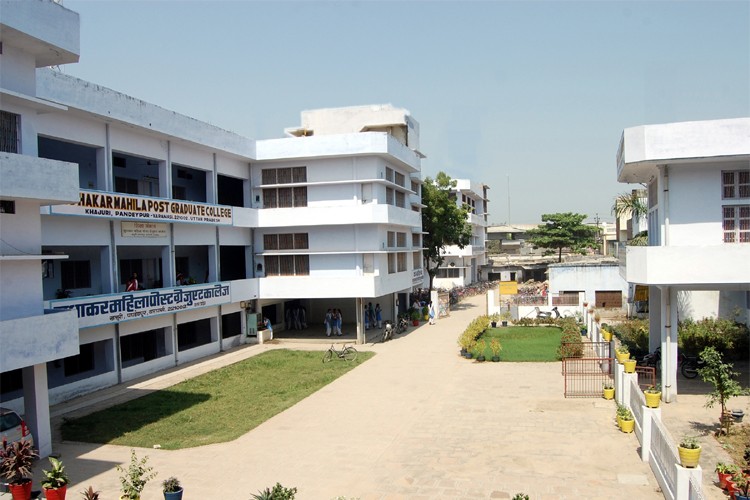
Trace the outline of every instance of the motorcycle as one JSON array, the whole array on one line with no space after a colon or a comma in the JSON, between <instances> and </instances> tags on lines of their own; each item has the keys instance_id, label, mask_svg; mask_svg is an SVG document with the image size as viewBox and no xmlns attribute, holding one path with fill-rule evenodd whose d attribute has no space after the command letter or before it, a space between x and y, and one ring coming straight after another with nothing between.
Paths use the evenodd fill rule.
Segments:
<instances>
[{"instance_id":1,"label":"motorcycle","mask_svg":"<svg viewBox=\"0 0 750 500\"><path fill-rule=\"evenodd\" d=\"M704 367L705 363L700 357L696 356L687 356L681 352L680 357L680 364L681 372L684 377L689 379L693 379L697 377L699 373L698 372L699 369Z\"/></svg>"},{"instance_id":2,"label":"motorcycle","mask_svg":"<svg viewBox=\"0 0 750 500\"><path fill-rule=\"evenodd\" d=\"M661 361L661 348L657 346L657 349L653 352L645 355L639 364L656 368L660 365Z\"/></svg>"},{"instance_id":3,"label":"motorcycle","mask_svg":"<svg viewBox=\"0 0 750 500\"><path fill-rule=\"evenodd\" d=\"M405 317L400 317L397 324L396 329L396 334L406 333L408 326L408 322Z\"/></svg>"}]
</instances>

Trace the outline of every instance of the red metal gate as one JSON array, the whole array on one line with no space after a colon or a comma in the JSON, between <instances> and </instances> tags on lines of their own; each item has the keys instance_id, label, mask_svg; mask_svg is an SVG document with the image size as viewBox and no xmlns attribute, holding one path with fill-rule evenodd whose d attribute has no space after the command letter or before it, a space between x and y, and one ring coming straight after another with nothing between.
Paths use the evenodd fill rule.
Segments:
<instances>
[{"instance_id":1,"label":"red metal gate","mask_svg":"<svg viewBox=\"0 0 750 500\"><path fill-rule=\"evenodd\" d=\"M581 356L562 358L562 371L564 378L564 397L601 397L604 384L613 384L613 373L614 361L611 356L611 344L607 342L584 342L572 344L563 343L561 351L565 353L575 352Z\"/></svg>"}]
</instances>

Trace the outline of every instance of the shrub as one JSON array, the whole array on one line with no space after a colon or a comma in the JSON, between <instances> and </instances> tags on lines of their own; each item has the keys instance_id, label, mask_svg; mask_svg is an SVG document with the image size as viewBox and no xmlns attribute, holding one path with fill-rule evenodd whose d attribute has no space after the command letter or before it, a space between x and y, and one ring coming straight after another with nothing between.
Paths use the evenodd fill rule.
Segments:
<instances>
[{"instance_id":1,"label":"shrub","mask_svg":"<svg viewBox=\"0 0 750 500\"><path fill-rule=\"evenodd\" d=\"M293 500L297 492L297 488L285 488L278 481L273 488L267 488L252 496L253 500Z\"/></svg>"},{"instance_id":2,"label":"shrub","mask_svg":"<svg viewBox=\"0 0 750 500\"><path fill-rule=\"evenodd\" d=\"M713 347L725 356L731 359L739 359L738 355L747 356L750 333L747 326L729 319L704 318L697 321L690 319L680 321L678 327L678 344L681 350L690 356L701 352L707 347Z\"/></svg>"},{"instance_id":3,"label":"shrub","mask_svg":"<svg viewBox=\"0 0 750 500\"><path fill-rule=\"evenodd\" d=\"M630 319L609 327L620 340L622 344L626 345L635 356L649 353L649 321L646 319Z\"/></svg>"}]
</instances>

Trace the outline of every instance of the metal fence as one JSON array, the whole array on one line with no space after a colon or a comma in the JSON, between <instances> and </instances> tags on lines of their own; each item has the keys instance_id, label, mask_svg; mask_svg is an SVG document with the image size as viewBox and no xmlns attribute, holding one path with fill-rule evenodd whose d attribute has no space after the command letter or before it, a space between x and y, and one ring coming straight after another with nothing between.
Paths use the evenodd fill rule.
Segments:
<instances>
[{"instance_id":1,"label":"metal fence","mask_svg":"<svg viewBox=\"0 0 750 500\"><path fill-rule=\"evenodd\" d=\"M563 358L564 388L564 393L565 397L601 397L603 388L605 383L613 384L613 379L612 368L613 364L611 358Z\"/></svg>"},{"instance_id":2,"label":"metal fence","mask_svg":"<svg viewBox=\"0 0 750 500\"><path fill-rule=\"evenodd\" d=\"M636 366L636 372L638 376L638 385L641 391L645 389L656 385L656 368L652 367ZM643 401L643 404L645 404L645 397Z\"/></svg>"}]
</instances>

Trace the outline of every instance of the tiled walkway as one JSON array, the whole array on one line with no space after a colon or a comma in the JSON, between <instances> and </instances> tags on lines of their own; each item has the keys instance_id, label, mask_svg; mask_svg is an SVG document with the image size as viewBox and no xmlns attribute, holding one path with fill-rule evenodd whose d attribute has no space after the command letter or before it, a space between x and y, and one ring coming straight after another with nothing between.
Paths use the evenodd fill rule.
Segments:
<instances>
[{"instance_id":1,"label":"tiled walkway","mask_svg":"<svg viewBox=\"0 0 750 500\"><path fill-rule=\"evenodd\" d=\"M360 346L378 352L377 356L234 442L178 451L138 450L139 455L147 454L160 476L146 487L143 500L162 498L158 481L175 474L186 485L186 499L243 499L274 483L298 487L298 499L330 499L339 496L366 499L438 499L511 498L516 492L525 492L533 499L663 498L648 465L640 461L636 436L619 432L614 422L614 403L598 399L564 399L560 363L478 363L458 357L457 337L471 319L484 312L484 296L467 299L451 315L434 326L424 325L385 344ZM114 466L128 461L129 448L55 442L54 451L61 454L74 481L69 490L74 497L89 484L102 491L104 499L117 498L119 484ZM277 347L323 349L328 346L307 343L249 346L132 386L109 389L53 408L53 417L70 416L90 405L108 405L139 391L158 389L198 373Z\"/></svg>"}]
</instances>

